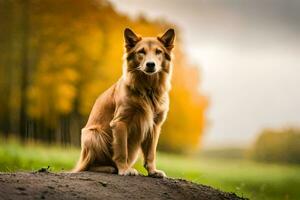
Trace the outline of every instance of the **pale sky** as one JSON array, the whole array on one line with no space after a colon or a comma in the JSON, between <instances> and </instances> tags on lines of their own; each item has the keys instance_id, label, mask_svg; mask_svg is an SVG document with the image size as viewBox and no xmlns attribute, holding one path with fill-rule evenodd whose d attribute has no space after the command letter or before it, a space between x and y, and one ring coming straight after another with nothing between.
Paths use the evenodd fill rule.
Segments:
<instances>
[{"instance_id":1,"label":"pale sky","mask_svg":"<svg viewBox=\"0 0 300 200\"><path fill-rule=\"evenodd\" d=\"M239 146L250 145L255 139L261 129L271 127L281 127L289 125L300 126L300 1L293 0L182 0L112 0L117 10L130 16L135 17L142 13L151 19L163 18L179 27L183 44L187 55L193 63L198 64L202 77L201 89L211 98L210 106L207 115L211 123L205 132L203 144L205 147L224 146Z\"/></svg>"}]
</instances>

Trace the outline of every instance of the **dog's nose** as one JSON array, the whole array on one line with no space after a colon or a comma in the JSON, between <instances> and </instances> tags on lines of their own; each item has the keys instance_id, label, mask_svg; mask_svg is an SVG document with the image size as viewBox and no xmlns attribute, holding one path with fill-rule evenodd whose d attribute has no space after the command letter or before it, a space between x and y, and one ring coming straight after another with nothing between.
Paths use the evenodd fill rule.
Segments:
<instances>
[{"instance_id":1,"label":"dog's nose","mask_svg":"<svg viewBox=\"0 0 300 200\"><path fill-rule=\"evenodd\" d=\"M148 62L146 63L147 71L152 72L156 71L155 70L155 63L153 62Z\"/></svg>"}]
</instances>

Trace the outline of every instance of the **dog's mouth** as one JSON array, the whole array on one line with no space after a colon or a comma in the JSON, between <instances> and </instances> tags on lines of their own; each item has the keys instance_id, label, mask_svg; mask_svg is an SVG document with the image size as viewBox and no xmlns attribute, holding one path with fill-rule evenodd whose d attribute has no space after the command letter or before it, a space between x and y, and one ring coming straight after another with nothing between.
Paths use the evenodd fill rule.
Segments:
<instances>
[{"instance_id":1,"label":"dog's mouth","mask_svg":"<svg viewBox=\"0 0 300 200\"><path fill-rule=\"evenodd\" d=\"M152 75L157 73L160 69L159 67L145 67L143 70L144 73L148 75Z\"/></svg>"},{"instance_id":2,"label":"dog's mouth","mask_svg":"<svg viewBox=\"0 0 300 200\"><path fill-rule=\"evenodd\" d=\"M158 70L143 70L144 73L148 75L152 75L158 72L156 71Z\"/></svg>"},{"instance_id":3,"label":"dog's mouth","mask_svg":"<svg viewBox=\"0 0 300 200\"><path fill-rule=\"evenodd\" d=\"M145 68L139 67L135 69L145 74L151 76L149 75L153 75L159 72L161 70L158 68Z\"/></svg>"},{"instance_id":4,"label":"dog's mouth","mask_svg":"<svg viewBox=\"0 0 300 200\"><path fill-rule=\"evenodd\" d=\"M156 71L156 69L145 69L145 72L148 73L155 73Z\"/></svg>"}]
</instances>

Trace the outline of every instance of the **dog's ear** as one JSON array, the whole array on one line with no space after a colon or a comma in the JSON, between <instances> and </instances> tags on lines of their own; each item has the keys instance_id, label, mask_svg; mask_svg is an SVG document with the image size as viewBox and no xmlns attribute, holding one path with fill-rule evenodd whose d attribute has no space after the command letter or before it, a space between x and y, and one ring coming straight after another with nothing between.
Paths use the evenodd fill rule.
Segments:
<instances>
[{"instance_id":1,"label":"dog's ear","mask_svg":"<svg viewBox=\"0 0 300 200\"><path fill-rule=\"evenodd\" d=\"M137 43L138 42L141 40L141 37L137 36L131 29L127 28L124 30L125 46L126 50L129 50L134 47Z\"/></svg>"},{"instance_id":2,"label":"dog's ear","mask_svg":"<svg viewBox=\"0 0 300 200\"><path fill-rule=\"evenodd\" d=\"M163 44L168 50L172 50L174 46L175 34L175 33L174 29L170 29L166 31L161 37L157 37L158 40L163 43Z\"/></svg>"}]
</instances>

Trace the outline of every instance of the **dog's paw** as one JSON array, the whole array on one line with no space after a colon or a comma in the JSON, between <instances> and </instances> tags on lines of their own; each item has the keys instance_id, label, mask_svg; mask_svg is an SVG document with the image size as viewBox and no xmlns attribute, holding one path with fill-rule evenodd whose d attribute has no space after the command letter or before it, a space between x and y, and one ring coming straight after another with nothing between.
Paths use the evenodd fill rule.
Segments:
<instances>
[{"instance_id":1,"label":"dog's paw","mask_svg":"<svg viewBox=\"0 0 300 200\"><path fill-rule=\"evenodd\" d=\"M150 177L159 178L163 178L167 177L165 173L166 172L164 172L160 170L155 170L148 173L149 178Z\"/></svg>"},{"instance_id":2,"label":"dog's paw","mask_svg":"<svg viewBox=\"0 0 300 200\"><path fill-rule=\"evenodd\" d=\"M124 176L135 176L139 175L138 171L137 170L133 168L128 168L130 169L120 170L119 169L118 174Z\"/></svg>"}]
</instances>

